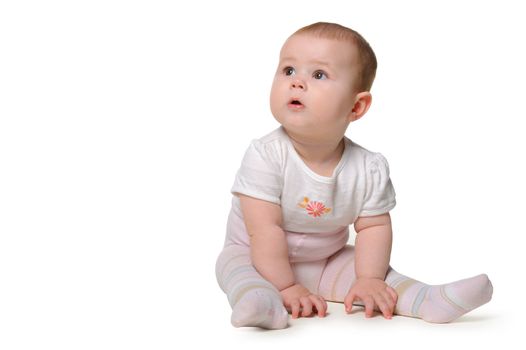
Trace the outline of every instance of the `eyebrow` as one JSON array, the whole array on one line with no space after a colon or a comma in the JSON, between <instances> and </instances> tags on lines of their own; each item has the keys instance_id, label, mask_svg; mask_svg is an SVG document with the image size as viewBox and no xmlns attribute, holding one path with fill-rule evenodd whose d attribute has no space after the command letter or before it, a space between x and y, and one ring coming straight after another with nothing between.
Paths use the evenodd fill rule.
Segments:
<instances>
[{"instance_id":1,"label":"eyebrow","mask_svg":"<svg viewBox=\"0 0 526 350\"><path fill-rule=\"evenodd\" d=\"M312 64L324 66L330 68L331 66L328 62L320 60L311 60L313 61L309 61L309 63L313 63ZM280 62L287 61L294 61L296 60L292 57L283 57L280 61Z\"/></svg>"}]
</instances>

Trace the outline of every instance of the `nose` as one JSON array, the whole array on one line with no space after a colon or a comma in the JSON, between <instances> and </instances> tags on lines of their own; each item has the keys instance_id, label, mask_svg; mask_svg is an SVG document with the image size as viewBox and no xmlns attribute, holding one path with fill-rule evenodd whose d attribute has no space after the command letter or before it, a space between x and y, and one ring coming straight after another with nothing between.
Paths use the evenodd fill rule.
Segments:
<instances>
[{"instance_id":1,"label":"nose","mask_svg":"<svg viewBox=\"0 0 526 350\"><path fill-rule=\"evenodd\" d=\"M302 80L298 79L294 79L291 83L291 88L294 89L299 89L304 90L306 89L306 85L305 84Z\"/></svg>"}]
</instances>

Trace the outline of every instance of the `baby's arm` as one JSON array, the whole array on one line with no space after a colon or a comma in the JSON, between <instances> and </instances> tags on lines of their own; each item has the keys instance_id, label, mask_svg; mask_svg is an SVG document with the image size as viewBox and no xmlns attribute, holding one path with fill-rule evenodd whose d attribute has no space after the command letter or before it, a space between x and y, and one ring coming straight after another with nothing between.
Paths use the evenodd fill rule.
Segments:
<instances>
[{"instance_id":1,"label":"baby's arm","mask_svg":"<svg viewBox=\"0 0 526 350\"><path fill-rule=\"evenodd\" d=\"M280 206L270 202L242 195L239 195L244 220L250 239L250 246L252 263L259 273L279 290L283 298L284 305L291 311L294 318L299 316L300 309L303 309L302 316L308 316L312 313L313 305L317 309L319 316L324 316L328 305L322 298L314 295L303 286L296 284L294 274L289 261L288 252L288 246L285 233L282 227L282 215Z\"/></svg>"},{"instance_id":2,"label":"baby's arm","mask_svg":"<svg viewBox=\"0 0 526 350\"><path fill-rule=\"evenodd\" d=\"M294 275L288 259L288 248L285 234L281 227L282 223L282 218L281 209L279 205L266 201L257 199L243 195L239 195L244 220L250 239L251 256L253 264L261 275L275 286L280 291L291 286L295 283Z\"/></svg>"},{"instance_id":3,"label":"baby's arm","mask_svg":"<svg viewBox=\"0 0 526 350\"><path fill-rule=\"evenodd\" d=\"M351 309L353 300L358 299L362 300L366 309L366 316L371 317L376 304L386 318L391 318L397 298L396 292L384 282L385 277L388 269L392 244L392 231L390 215L386 214L370 217L360 217L355 221L354 227L357 234L355 242L355 263L356 281L351 288L345 300L345 305L348 313Z\"/></svg>"}]
</instances>

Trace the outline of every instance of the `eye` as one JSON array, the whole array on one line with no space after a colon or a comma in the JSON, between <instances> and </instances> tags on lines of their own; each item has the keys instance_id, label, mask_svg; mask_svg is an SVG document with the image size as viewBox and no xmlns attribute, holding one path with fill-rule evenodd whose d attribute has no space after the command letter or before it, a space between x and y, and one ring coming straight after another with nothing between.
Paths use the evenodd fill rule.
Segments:
<instances>
[{"instance_id":1,"label":"eye","mask_svg":"<svg viewBox=\"0 0 526 350\"><path fill-rule=\"evenodd\" d=\"M327 77L327 75L324 71L318 70L314 72L313 77L316 79L320 80L328 78Z\"/></svg>"},{"instance_id":2,"label":"eye","mask_svg":"<svg viewBox=\"0 0 526 350\"><path fill-rule=\"evenodd\" d=\"M288 76L290 76L294 74L295 72L294 68L292 67L285 67L283 70L284 74Z\"/></svg>"}]
</instances>

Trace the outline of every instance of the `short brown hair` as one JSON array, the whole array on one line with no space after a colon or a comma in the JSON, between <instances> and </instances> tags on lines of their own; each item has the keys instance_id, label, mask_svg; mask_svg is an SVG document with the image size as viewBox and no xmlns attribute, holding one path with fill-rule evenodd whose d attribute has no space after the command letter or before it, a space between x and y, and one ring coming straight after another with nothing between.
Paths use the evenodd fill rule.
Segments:
<instances>
[{"instance_id":1,"label":"short brown hair","mask_svg":"<svg viewBox=\"0 0 526 350\"><path fill-rule=\"evenodd\" d=\"M359 33L351 29L335 23L318 22L299 29L292 35L301 34L308 34L316 37L350 42L357 47L360 64L359 77L356 87L361 91L368 91L370 90L376 75L377 63L376 56L369 44Z\"/></svg>"}]
</instances>

